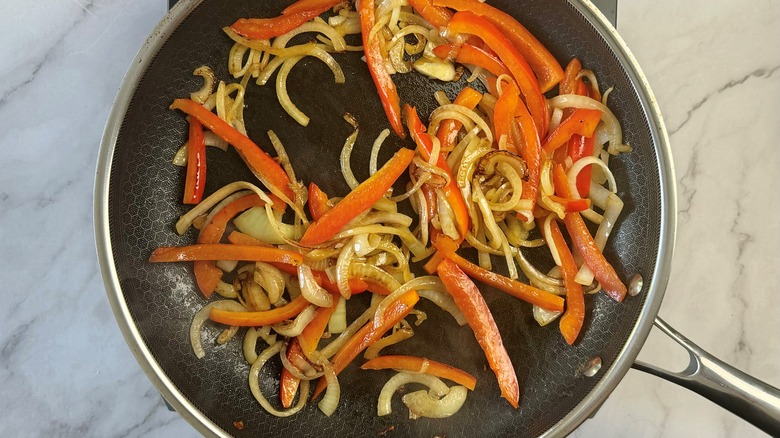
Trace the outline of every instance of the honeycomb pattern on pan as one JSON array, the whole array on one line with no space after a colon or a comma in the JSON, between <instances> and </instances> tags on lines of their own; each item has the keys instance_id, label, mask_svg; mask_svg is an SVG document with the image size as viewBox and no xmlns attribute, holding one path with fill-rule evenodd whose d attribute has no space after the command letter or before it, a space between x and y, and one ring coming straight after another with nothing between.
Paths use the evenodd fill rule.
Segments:
<instances>
[{"instance_id":1,"label":"honeycomb pattern on pan","mask_svg":"<svg viewBox=\"0 0 780 438\"><path fill-rule=\"evenodd\" d=\"M225 431L236 436L274 436L303 433L307 436L372 436L393 425L395 429L387 436L537 436L550 428L586 397L603 373L589 379L578 375L578 367L596 354L602 358L605 370L613 364L645 304L641 295L618 305L601 295L587 297L587 324L576 346L566 347L555 325L541 328L534 322L528 306L494 290L485 289L485 298L493 311L521 383L521 410L515 411L500 398L497 384L468 328L460 328L445 313L425 302L422 307L430 316L409 343L390 350L400 353L424 355L466 369L478 378L477 388L457 415L447 420L409 420L399 397L394 398L392 415L382 419L375 415L378 392L391 372L360 372L354 364L341 375L342 402L334 417L327 418L312 404L294 418L278 419L264 413L250 394L238 338L219 348L212 343L219 330L211 326L203 330L207 356L198 361L191 351L187 334L192 315L206 303L196 290L189 264L148 264L148 256L157 246L190 244L196 239L193 231L178 237L172 225L186 209L180 203L184 170L170 165L170 160L187 135L183 115L166 109L172 100L197 89L201 82L190 74L198 65L209 64L221 79L228 79L225 64L230 42L219 29L242 16L269 16L278 13L286 2L206 1L192 13L162 48L141 81L122 124L112 163L109 200L111 242L123 295L146 345L177 388L198 408ZM661 203L656 153L644 114L632 85L608 47L572 6L564 1L496 1L498 8L511 11L565 64L574 54L597 73L602 87L615 86L609 102L624 128L624 136L636 150L611 162L627 207L606 251L624 280L637 272L650 279L658 249ZM296 125L279 107L272 87L250 87L245 112L250 136L264 149L271 150L265 132L272 127L286 145L301 179L317 182L328 194L344 194L347 189L338 169L338 152L351 129L340 119L345 110L357 116L362 129L358 144L368 145L387 124L365 67L358 55L338 56L347 78L347 84L334 85L330 71L317 60L305 60L294 69L289 82L292 100L313 119L308 129ZM252 178L233 150L226 153L209 148L207 193L230 181ZM402 99L415 102L424 118L434 107L433 90L440 87L452 96L457 90L451 85L433 84L408 76L396 78ZM273 401L280 363L272 361L263 372L264 391ZM367 177L368 147L356 148L352 159L358 179ZM384 159L404 143L392 136L383 149ZM530 255L542 263L549 263L543 252ZM359 312L366 303L357 301L350 312ZM237 431L232 423L242 420L246 429Z\"/></svg>"}]
</instances>

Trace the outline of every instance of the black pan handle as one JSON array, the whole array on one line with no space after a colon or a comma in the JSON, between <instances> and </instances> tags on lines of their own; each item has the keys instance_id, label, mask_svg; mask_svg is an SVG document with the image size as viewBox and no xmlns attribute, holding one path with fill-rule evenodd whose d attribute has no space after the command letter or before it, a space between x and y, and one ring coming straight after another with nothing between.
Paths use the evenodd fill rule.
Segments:
<instances>
[{"instance_id":1,"label":"black pan handle","mask_svg":"<svg viewBox=\"0 0 780 438\"><path fill-rule=\"evenodd\" d=\"M675 330L661 319L656 317L654 325L684 348L690 356L690 361L686 369L679 373L667 371L654 365L639 361L633 363L633 368L658 376L698 393L744 419L772 436L780 436L780 390L745 373L721 361L705 351Z\"/></svg>"}]
</instances>

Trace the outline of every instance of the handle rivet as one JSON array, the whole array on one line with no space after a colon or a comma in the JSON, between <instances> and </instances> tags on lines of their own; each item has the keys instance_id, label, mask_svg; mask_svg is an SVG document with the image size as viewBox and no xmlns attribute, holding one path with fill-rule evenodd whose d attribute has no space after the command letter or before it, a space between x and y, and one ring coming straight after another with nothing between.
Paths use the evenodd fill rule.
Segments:
<instances>
[{"instance_id":1,"label":"handle rivet","mask_svg":"<svg viewBox=\"0 0 780 438\"><path fill-rule=\"evenodd\" d=\"M643 277L639 274L635 274L631 279L629 283L628 294L631 296L635 296L639 294L642 290L643 286Z\"/></svg>"},{"instance_id":2,"label":"handle rivet","mask_svg":"<svg viewBox=\"0 0 780 438\"><path fill-rule=\"evenodd\" d=\"M596 356L581 366L582 374L588 377L592 377L598 373L602 366L602 360L600 357Z\"/></svg>"}]
</instances>

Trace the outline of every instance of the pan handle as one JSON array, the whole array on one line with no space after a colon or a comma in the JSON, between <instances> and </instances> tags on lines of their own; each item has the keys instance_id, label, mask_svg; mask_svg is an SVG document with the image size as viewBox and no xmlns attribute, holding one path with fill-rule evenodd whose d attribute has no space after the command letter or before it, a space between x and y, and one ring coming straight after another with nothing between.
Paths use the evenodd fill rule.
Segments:
<instances>
[{"instance_id":1,"label":"pan handle","mask_svg":"<svg viewBox=\"0 0 780 438\"><path fill-rule=\"evenodd\" d=\"M655 318L654 325L684 348L686 349L690 357L690 361L686 369L678 373L665 370L654 365L639 361L632 364L634 368L665 379L698 393L744 419L772 436L780 436L780 390L749 375L723 362L705 351L675 330L660 318Z\"/></svg>"}]
</instances>

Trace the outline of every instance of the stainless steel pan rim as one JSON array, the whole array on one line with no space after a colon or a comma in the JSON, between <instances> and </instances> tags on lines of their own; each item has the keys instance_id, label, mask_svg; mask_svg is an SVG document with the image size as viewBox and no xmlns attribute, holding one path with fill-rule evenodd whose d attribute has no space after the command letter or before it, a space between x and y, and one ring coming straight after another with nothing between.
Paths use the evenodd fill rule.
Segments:
<instances>
[{"instance_id":1,"label":"stainless steel pan rim","mask_svg":"<svg viewBox=\"0 0 780 438\"><path fill-rule=\"evenodd\" d=\"M123 81L107 121L98 157L94 201L94 222L97 252L102 276L112 309L124 337L139 364L165 400L197 430L206 436L230 436L214 423L193 405L176 387L166 375L143 340L125 302L117 274L109 232L108 199L111 164L121 123L137 85L152 59L174 30L203 0L180 0L157 25L134 59ZM639 319L617 359L585 399L542 436L556 436L568 434L575 429L603 403L632 365L653 325L653 321L659 309L669 277L676 230L676 197L674 171L669 142L660 111L646 79L632 54L614 28L589 0L567 0L588 18L612 49L636 87L642 105L646 112L658 158L662 202L660 242L655 269L645 291L647 298Z\"/></svg>"}]
</instances>

